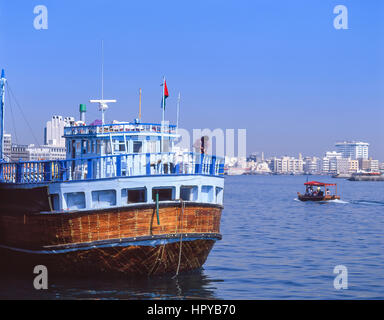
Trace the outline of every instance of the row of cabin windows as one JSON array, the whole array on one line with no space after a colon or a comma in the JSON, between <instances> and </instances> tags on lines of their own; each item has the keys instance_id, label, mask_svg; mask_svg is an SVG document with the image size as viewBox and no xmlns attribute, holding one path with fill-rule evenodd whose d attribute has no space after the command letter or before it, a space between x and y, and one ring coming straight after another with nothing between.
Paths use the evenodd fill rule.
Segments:
<instances>
[{"instance_id":1,"label":"row of cabin windows","mask_svg":"<svg viewBox=\"0 0 384 320\"><path fill-rule=\"evenodd\" d=\"M68 149L74 154L75 152L85 154L87 153L100 154L101 152L102 145L104 145L104 154L111 154L113 148L113 152L128 152L130 141L123 142L125 141L113 140L111 145L111 140L94 140L90 141L86 140L78 141L73 140L68 142ZM132 148L132 153L143 153L143 141L133 141ZM157 141L146 141L147 147L146 152L153 153L157 153Z\"/></svg>"},{"instance_id":2,"label":"row of cabin windows","mask_svg":"<svg viewBox=\"0 0 384 320\"><path fill-rule=\"evenodd\" d=\"M92 201L91 208L103 208L117 205L116 196L116 190L110 189L112 190L105 190L91 191L91 197ZM135 188L133 189L121 189L121 196L122 204L145 203L147 202L147 188ZM201 202L218 203L222 203L223 192L223 188L210 186L202 186L201 191ZM67 208L69 210L85 209L86 207L85 192L73 192L71 193L65 193L64 196ZM157 188L153 188L151 197L153 202L156 202L157 195L159 201L170 201L175 200L175 187L161 187ZM187 201L198 201L198 186L180 186L180 199ZM51 203L53 210L59 210L59 194L52 194L50 197Z\"/></svg>"}]
</instances>

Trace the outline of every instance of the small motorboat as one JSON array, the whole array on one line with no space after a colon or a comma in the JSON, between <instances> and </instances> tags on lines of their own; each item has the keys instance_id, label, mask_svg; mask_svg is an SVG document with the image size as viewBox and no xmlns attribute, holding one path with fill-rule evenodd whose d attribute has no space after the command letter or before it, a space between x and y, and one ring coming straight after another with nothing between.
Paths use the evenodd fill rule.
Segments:
<instances>
[{"instance_id":1,"label":"small motorboat","mask_svg":"<svg viewBox=\"0 0 384 320\"><path fill-rule=\"evenodd\" d=\"M324 183L316 181L305 182L304 184L306 188L305 194L301 194L300 192L296 193L298 194L298 199L301 201L320 201L339 200L340 198L341 197L337 195L337 184ZM334 192L333 194L329 188L330 186L334 187Z\"/></svg>"}]
</instances>

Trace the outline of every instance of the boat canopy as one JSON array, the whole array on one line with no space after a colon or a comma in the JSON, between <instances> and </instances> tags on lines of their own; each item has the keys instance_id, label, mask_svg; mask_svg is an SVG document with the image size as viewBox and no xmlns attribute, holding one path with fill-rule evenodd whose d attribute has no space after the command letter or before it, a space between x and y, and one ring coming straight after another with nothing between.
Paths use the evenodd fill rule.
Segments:
<instances>
[{"instance_id":1,"label":"boat canopy","mask_svg":"<svg viewBox=\"0 0 384 320\"><path fill-rule=\"evenodd\" d=\"M312 186L336 186L336 184L324 183L316 181L310 181L303 184L307 186L309 185Z\"/></svg>"}]
</instances>

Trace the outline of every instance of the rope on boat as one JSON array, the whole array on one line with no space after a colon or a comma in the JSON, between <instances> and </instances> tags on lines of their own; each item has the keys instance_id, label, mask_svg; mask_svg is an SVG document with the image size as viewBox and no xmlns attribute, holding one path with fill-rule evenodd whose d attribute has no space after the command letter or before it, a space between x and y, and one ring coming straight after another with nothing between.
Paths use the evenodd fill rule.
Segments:
<instances>
[{"instance_id":1,"label":"rope on boat","mask_svg":"<svg viewBox=\"0 0 384 320\"><path fill-rule=\"evenodd\" d=\"M181 263L182 245L182 236L183 236L182 232L178 231L180 232L179 252L178 264L175 276L172 277L172 279L174 279L178 276L179 272L180 265ZM181 199L180 198L181 208L181 216L180 214L181 219L180 226L182 227L184 211L185 207L185 202Z\"/></svg>"},{"instance_id":2,"label":"rope on boat","mask_svg":"<svg viewBox=\"0 0 384 320\"><path fill-rule=\"evenodd\" d=\"M157 190L156 195L156 210L157 220L157 224L160 225L159 212L159 193Z\"/></svg>"}]
</instances>

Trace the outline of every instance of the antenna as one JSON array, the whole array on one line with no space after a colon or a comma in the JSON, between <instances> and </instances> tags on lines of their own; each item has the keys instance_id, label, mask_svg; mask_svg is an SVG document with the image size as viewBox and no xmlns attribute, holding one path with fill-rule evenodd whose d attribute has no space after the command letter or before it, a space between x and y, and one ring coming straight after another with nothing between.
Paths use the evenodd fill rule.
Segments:
<instances>
[{"instance_id":1,"label":"antenna","mask_svg":"<svg viewBox=\"0 0 384 320\"><path fill-rule=\"evenodd\" d=\"M99 103L99 111L103 112L102 113L102 125L106 124L105 123L105 112L108 108L107 102L108 103L115 103L116 101L115 99L111 99L107 100L104 99L104 79L103 81L104 75L104 48L103 41L102 39L101 46L102 55L101 68L101 95L102 99L94 100L89 100L90 103Z\"/></svg>"},{"instance_id":2,"label":"antenna","mask_svg":"<svg viewBox=\"0 0 384 320\"><path fill-rule=\"evenodd\" d=\"M104 49L103 40L101 40L101 93L102 101L104 98L104 80L103 82L104 74Z\"/></svg>"},{"instance_id":3,"label":"antenna","mask_svg":"<svg viewBox=\"0 0 384 320\"><path fill-rule=\"evenodd\" d=\"M106 124L105 123L105 118L104 114L108 107L107 103L115 103L116 101L115 99L109 100L99 99L101 100L89 100L90 103L99 103L99 111L103 112L102 113L102 125Z\"/></svg>"},{"instance_id":4,"label":"antenna","mask_svg":"<svg viewBox=\"0 0 384 320\"><path fill-rule=\"evenodd\" d=\"M142 90L140 87L139 92L139 120L141 123L141 100Z\"/></svg>"}]
</instances>

